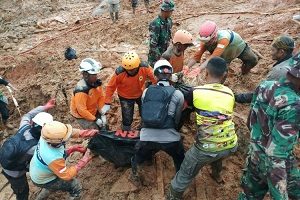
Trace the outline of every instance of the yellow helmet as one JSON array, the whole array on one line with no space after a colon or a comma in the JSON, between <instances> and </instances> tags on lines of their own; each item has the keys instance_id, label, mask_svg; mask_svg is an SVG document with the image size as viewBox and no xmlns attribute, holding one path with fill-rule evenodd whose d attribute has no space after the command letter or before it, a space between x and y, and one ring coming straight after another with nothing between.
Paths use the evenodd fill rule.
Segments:
<instances>
[{"instance_id":1,"label":"yellow helmet","mask_svg":"<svg viewBox=\"0 0 300 200\"><path fill-rule=\"evenodd\" d=\"M125 53L123 57L122 58L122 67L126 69L127 70L131 70L139 67L139 66L141 62L139 57L138 54L132 51Z\"/></svg>"},{"instance_id":2,"label":"yellow helmet","mask_svg":"<svg viewBox=\"0 0 300 200\"><path fill-rule=\"evenodd\" d=\"M43 139L50 143L54 144L58 144L66 141L70 138L73 129L71 125L62 123L57 121L53 121L44 125L41 131L41 135Z\"/></svg>"}]
</instances>

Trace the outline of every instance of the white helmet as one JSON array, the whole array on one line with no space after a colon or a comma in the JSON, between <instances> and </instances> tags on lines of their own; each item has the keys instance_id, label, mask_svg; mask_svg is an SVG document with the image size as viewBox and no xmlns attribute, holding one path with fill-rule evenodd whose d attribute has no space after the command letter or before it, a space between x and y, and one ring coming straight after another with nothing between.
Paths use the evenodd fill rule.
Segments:
<instances>
[{"instance_id":1,"label":"white helmet","mask_svg":"<svg viewBox=\"0 0 300 200\"><path fill-rule=\"evenodd\" d=\"M43 126L45 124L53 121L53 116L50 114L46 112L41 112L37 114L32 120L32 121L40 126Z\"/></svg>"},{"instance_id":2,"label":"white helmet","mask_svg":"<svg viewBox=\"0 0 300 200\"><path fill-rule=\"evenodd\" d=\"M91 58L86 58L81 61L80 66L79 68L80 72L84 72L84 71L89 73L90 74L98 74L100 71L102 67L101 63L100 63L95 60Z\"/></svg>"},{"instance_id":3,"label":"white helmet","mask_svg":"<svg viewBox=\"0 0 300 200\"><path fill-rule=\"evenodd\" d=\"M166 60L158 60L154 65L154 70L153 70L155 75L160 74L172 74L173 72L173 68L171 64Z\"/></svg>"}]
</instances>

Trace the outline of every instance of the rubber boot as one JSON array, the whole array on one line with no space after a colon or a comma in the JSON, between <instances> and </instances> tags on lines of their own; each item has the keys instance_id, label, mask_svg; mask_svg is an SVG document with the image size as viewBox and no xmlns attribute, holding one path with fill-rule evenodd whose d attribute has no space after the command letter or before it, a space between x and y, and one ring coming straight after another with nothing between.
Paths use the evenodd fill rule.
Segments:
<instances>
[{"instance_id":1,"label":"rubber boot","mask_svg":"<svg viewBox=\"0 0 300 200\"><path fill-rule=\"evenodd\" d=\"M150 6L148 5L150 4L145 2L145 6L147 11L147 13L152 13L149 8Z\"/></svg>"},{"instance_id":2,"label":"rubber boot","mask_svg":"<svg viewBox=\"0 0 300 200\"><path fill-rule=\"evenodd\" d=\"M138 174L138 169L137 164L135 160L135 157L132 157L131 160L131 172L132 172L130 176L130 181L138 188L140 188L142 184L140 178Z\"/></svg>"},{"instance_id":3,"label":"rubber boot","mask_svg":"<svg viewBox=\"0 0 300 200\"><path fill-rule=\"evenodd\" d=\"M166 198L166 200L183 200L183 192L178 192L173 189L171 185L170 187Z\"/></svg>"},{"instance_id":4,"label":"rubber boot","mask_svg":"<svg viewBox=\"0 0 300 200\"><path fill-rule=\"evenodd\" d=\"M115 16L116 22L119 18L119 12L117 12L116 11Z\"/></svg>"},{"instance_id":5,"label":"rubber boot","mask_svg":"<svg viewBox=\"0 0 300 200\"><path fill-rule=\"evenodd\" d=\"M221 175L222 167L222 162L223 161L219 160L214 162L211 164L212 173L211 174L212 179L213 179L219 184L223 184L224 182L224 181Z\"/></svg>"},{"instance_id":6,"label":"rubber boot","mask_svg":"<svg viewBox=\"0 0 300 200\"><path fill-rule=\"evenodd\" d=\"M241 66L241 74L244 75L249 73L251 69L251 67L249 67L244 64Z\"/></svg>"},{"instance_id":7,"label":"rubber boot","mask_svg":"<svg viewBox=\"0 0 300 200\"><path fill-rule=\"evenodd\" d=\"M35 200L46 200L49 196L50 195L50 191L47 189L43 188L36 198Z\"/></svg>"},{"instance_id":8,"label":"rubber boot","mask_svg":"<svg viewBox=\"0 0 300 200\"><path fill-rule=\"evenodd\" d=\"M110 16L114 24L115 21L114 14L113 12L112 12L110 12Z\"/></svg>"},{"instance_id":9,"label":"rubber boot","mask_svg":"<svg viewBox=\"0 0 300 200\"><path fill-rule=\"evenodd\" d=\"M133 8L133 13L135 16L136 10L136 8Z\"/></svg>"}]
</instances>

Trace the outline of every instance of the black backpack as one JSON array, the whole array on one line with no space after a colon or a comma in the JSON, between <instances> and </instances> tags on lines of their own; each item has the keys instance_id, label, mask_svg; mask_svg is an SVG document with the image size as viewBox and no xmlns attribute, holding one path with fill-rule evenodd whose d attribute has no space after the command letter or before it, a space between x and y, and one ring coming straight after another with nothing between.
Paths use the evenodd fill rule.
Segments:
<instances>
[{"instance_id":1,"label":"black backpack","mask_svg":"<svg viewBox=\"0 0 300 200\"><path fill-rule=\"evenodd\" d=\"M145 96L143 100L141 116L142 117L143 125L144 128L155 128L160 129L175 128L174 116L169 116L168 113L169 104L174 93L176 89L175 88L171 86L167 86L151 85L147 90Z\"/></svg>"},{"instance_id":2,"label":"black backpack","mask_svg":"<svg viewBox=\"0 0 300 200\"><path fill-rule=\"evenodd\" d=\"M26 130L30 129L30 125L23 125L25 126L21 127L15 135L9 138L5 141L0 149L0 163L3 168L9 170L16 171L20 171L27 170L28 164L29 164L32 157L32 155L26 155L27 151L38 143L38 139L33 139L27 140L25 139L24 134Z\"/></svg>"}]
</instances>

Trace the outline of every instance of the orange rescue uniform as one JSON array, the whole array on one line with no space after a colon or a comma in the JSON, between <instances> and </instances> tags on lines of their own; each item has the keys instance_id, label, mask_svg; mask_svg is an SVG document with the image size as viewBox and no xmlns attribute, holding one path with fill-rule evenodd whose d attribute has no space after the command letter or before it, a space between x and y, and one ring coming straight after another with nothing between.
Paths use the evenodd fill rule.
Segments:
<instances>
[{"instance_id":1,"label":"orange rescue uniform","mask_svg":"<svg viewBox=\"0 0 300 200\"><path fill-rule=\"evenodd\" d=\"M87 120L92 121L96 120L96 116L97 110L101 110L104 104L105 96L101 85L95 88L89 87L83 79L78 82L74 91L74 95L73 95L71 100L70 111L72 115L76 118L83 118Z\"/></svg>"},{"instance_id":2,"label":"orange rescue uniform","mask_svg":"<svg viewBox=\"0 0 300 200\"><path fill-rule=\"evenodd\" d=\"M152 68L142 63L139 68L139 70L137 74L133 76L130 76L122 66L121 68L121 66L116 69L115 73L111 78L107 86L106 87L106 91L105 104L111 104L112 98L115 91L116 89L118 94L118 95L124 98L129 99L136 99L142 96L142 95L144 88L145 82L148 78L152 83L156 83L153 72Z\"/></svg>"}]
</instances>

